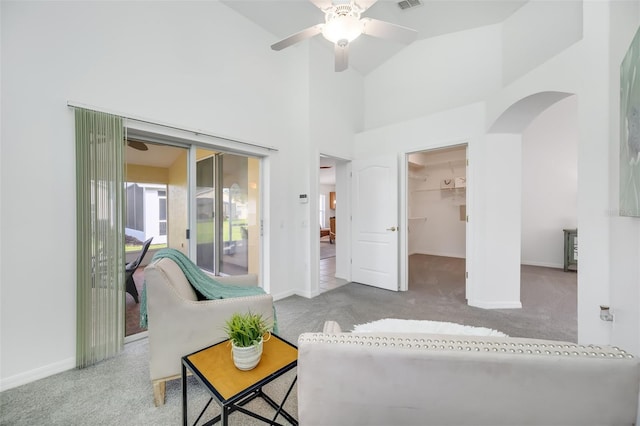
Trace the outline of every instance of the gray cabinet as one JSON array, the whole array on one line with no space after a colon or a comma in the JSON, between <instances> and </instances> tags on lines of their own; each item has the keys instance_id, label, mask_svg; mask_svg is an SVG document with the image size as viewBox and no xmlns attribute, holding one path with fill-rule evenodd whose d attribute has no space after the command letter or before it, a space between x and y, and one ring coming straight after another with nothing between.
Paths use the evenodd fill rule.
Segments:
<instances>
[{"instance_id":1,"label":"gray cabinet","mask_svg":"<svg viewBox=\"0 0 640 426\"><path fill-rule=\"evenodd\" d=\"M577 229L564 229L564 270L565 272L570 270L577 271L578 265L578 244Z\"/></svg>"}]
</instances>

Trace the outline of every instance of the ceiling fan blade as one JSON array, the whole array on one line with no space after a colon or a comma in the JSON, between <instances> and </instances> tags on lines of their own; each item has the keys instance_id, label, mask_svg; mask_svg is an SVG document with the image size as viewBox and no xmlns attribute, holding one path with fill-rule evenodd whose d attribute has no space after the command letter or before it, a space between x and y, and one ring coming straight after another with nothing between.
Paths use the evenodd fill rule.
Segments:
<instances>
[{"instance_id":1,"label":"ceiling fan blade","mask_svg":"<svg viewBox=\"0 0 640 426\"><path fill-rule=\"evenodd\" d=\"M148 149L147 145L144 143L139 141L133 140L127 140L127 143L131 148L142 151L147 151Z\"/></svg>"},{"instance_id":2,"label":"ceiling fan blade","mask_svg":"<svg viewBox=\"0 0 640 426\"><path fill-rule=\"evenodd\" d=\"M355 0L355 2L362 12L366 11L369 8L375 3L378 1L376 0Z\"/></svg>"},{"instance_id":3,"label":"ceiling fan blade","mask_svg":"<svg viewBox=\"0 0 640 426\"><path fill-rule=\"evenodd\" d=\"M391 40L407 44L413 42L417 37L418 32L412 29L387 22L369 18L363 18L360 20L364 22L363 33L372 36Z\"/></svg>"},{"instance_id":4,"label":"ceiling fan blade","mask_svg":"<svg viewBox=\"0 0 640 426\"><path fill-rule=\"evenodd\" d=\"M310 0L313 4L321 10L323 11L333 6L332 1L333 0Z\"/></svg>"},{"instance_id":5,"label":"ceiling fan blade","mask_svg":"<svg viewBox=\"0 0 640 426\"><path fill-rule=\"evenodd\" d=\"M348 54L349 46L350 45L346 44L342 46L335 44L335 72L340 72L346 70L348 67Z\"/></svg>"},{"instance_id":6,"label":"ceiling fan blade","mask_svg":"<svg viewBox=\"0 0 640 426\"><path fill-rule=\"evenodd\" d=\"M318 24L308 28L292 35L270 46L272 49L278 51L290 46L299 42L317 35L321 33L323 28L324 24Z\"/></svg>"}]
</instances>

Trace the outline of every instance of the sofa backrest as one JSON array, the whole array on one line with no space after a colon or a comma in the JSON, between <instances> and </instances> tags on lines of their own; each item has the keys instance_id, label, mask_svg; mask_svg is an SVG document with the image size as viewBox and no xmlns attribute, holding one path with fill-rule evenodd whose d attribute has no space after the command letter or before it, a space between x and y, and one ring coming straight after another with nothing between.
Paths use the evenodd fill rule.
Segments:
<instances>
[{"instance_id":1,"label":"sofa backrest","mask_svg":"<svg viewBox=\"0 0 640 426\"><path fill-rule=\"evenodd\" d=\"M637 359L617 348L582 346L571 343L517 338L415 334L371 333L362 334L348 333L305 333L299 337L298 382L299 423L307 425L343 424L446 425L606 425L633 424L636 420L640 371Z\"/></svg>"},{"instance_id":2,"label":"sofa backrest","mask_svg":"<svg viewBox=\"0 0 640 426\"><path fill-rule=\"evenodd\" d=\"M163 281L174 289L181 298L194 301L198 300L196 293L177 263L168 258L161 258L153 262L145 268L145 279L148 281L152 281L156 280Z\"/></svg>"}]
</instances>

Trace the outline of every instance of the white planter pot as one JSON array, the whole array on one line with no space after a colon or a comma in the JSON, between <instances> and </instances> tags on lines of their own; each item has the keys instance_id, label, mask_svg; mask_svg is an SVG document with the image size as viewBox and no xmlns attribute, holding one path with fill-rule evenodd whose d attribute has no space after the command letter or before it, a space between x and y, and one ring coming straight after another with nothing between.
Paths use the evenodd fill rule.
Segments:
<instances>
[{"instance_id":1,"label":"white planter pot","mask_svg":"<svg viewBox=\"0 0 640 426\"><path fill-rule=\"evenodd\" d=\"M262 338L258 344L248 347L239 347L232 343L232 354L235 366L241 370L250 370L256 367L259 362L260 361L263 349L263 340Z\"/></svg>"}]
</instances>

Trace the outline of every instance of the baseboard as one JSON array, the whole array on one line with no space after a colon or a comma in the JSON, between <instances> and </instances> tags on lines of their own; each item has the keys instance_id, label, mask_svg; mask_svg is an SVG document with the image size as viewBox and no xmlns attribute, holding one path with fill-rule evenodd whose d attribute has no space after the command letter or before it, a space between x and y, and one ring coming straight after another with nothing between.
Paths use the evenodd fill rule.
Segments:
<instances>
[{"instance_id":1,"label":"baseboard","mask_svg":"<svg viewBox=\"0 0 640 426\"><path fill-rule=\"evenodd\" d=\"M133 342L147 338L148 338L148 331L143 331L132 335L126 336L124 340L124 344L132 343Z\"/></svg>"},{"instance_id":2,"label":"baseboard","mask_svg":"<svg viewBox=\"0 0 640 426\"><path fill-rule=\"evenodd\" d=\"M310 298L313 298L321 294L321 291L318 289L314 291L309 293L310 295L309 299Z\"/></svg>"},{"instance_id":3,"label":"baseboard","mask_svg":"<svg viewBox=\"0 0 640 426\"><path fill-rule=\"evenodd\" d=\"M484 309L521 309L522 305L520 301L485 301L469 300L467 305Z\"/></svg>"},{"instance_id":4,"label":"baseboard","mask_svg":"<svg viewBox=\"0 0 640 426\"><path fill-rule=\"evenodd\" d=\"M550 263L544 262L528 261L524 261L524 260L520 262L522 263L520 264L524 265L542 267L552 268L557 269L564 269L564 265L562 264Z\"/></svg>"},{"instance_id":5,"label":"baseboard","mask_svg":"<svg viewBox=\"0 0 640 426\"><path fill-rule=\"evenodd\" d=\"M289 290L281 293L273 294L272 295L274 301L280 300L294 295L298 294L297 292L293 290Z\"/></svg>"},{"instance_id":6,"label":"baseboard","mask_svg":"<svg viewBox=\"0 0 640 426\"><path fill-rule=\"evenodd\" d=\"M296 291L292 294L290 295L295 295L309 299L314 297L314 296L319 294L319 289L315 292L311 292L310 290L300 291Z\"/></svg>"},{"instance_id":7,"label":"baseboard","mask_svg":"<svg viewBox=\"0 0 640 426\"><path fill-rule=\"evenodd\" d=\"M57 362L6 378L0 379L0 392L20 386L41 379L66 371L76 368L75 362L75 358L68 358L68 359Z\"/></svg>"}]
</instances>

